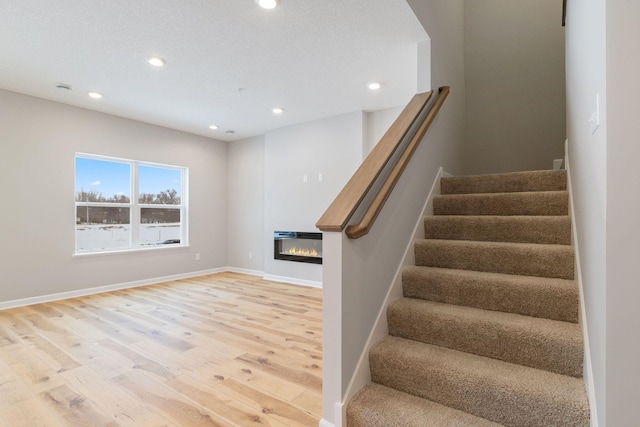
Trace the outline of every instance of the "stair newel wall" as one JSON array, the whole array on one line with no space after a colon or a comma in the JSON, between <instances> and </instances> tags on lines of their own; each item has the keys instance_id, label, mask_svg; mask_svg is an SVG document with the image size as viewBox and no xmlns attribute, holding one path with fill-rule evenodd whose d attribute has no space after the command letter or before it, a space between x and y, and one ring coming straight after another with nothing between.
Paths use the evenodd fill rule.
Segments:
<instances>
[{"instance_id":1,"label":"stair newel wall","mask_svg":"<svg viewBox=\"0 0 640 427\"><path fill-rule=\"evenodd\" d=\"M440 178L448 175L440 168L434 180L427 198L423 207L422 212L416 220L412 235L408 242L404 251L402 259L395 273L392 284L389 288L381 306L359 359L345 393L343 403L346 404L353 396L359 390L371 381L371 376L369 364L369 351L375 344L389 333L387 318L387 309L390 304L402 298L403 294L402 273L406 267L415 265L415 256L414 247L416 240L424 238L424 224L423 220L425 215L433 215L433 196L440 194Z\"/></svg>"},{"instance_id":2,"label":"stair newel wall","mask_svg":"<svg viewBox=\"0 0 640 427\"><path fill-rule=\"evenodd\" d=\"M401 296L399 273L405 264L413 262L412 242L414 233L423 233L421 222L430 191L424 183L438 182L441 175L441 162L445 154L458 148L447 136L446 122L436 119L423 143L418 148L376 221L375 227L366 235L359 239L350 239L342 232L323 232L323 419L320 426L346 426L345 416L346 404L352 391L356 391L369 381L368 344L376 342L372 337L386 334L386 321L377 322L379 318L384 316L387 301ZM438 117L448 114L446 104Z\"/></svg>"}]
</instances>

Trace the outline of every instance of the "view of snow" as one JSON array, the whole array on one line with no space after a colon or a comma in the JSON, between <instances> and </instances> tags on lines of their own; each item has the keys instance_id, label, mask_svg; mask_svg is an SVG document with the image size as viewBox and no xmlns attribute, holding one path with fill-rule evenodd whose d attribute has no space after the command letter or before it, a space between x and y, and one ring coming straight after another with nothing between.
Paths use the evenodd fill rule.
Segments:
<instances>
[{"instance_id":1,"label":"view of snow","mask_svg":"<svg viewBox=\"0 0 640 427\"><path fill-rule=\"evenodd\" d=\"M76 227L76 252L89 252L107 250L128 248L130 245L130 234L131 226L128 224L78 224ZM167 241L180 239L180 223L160 223L156 224L140 224L140 246L153 246L162 244Z\"/></svg>"}]
</instances>

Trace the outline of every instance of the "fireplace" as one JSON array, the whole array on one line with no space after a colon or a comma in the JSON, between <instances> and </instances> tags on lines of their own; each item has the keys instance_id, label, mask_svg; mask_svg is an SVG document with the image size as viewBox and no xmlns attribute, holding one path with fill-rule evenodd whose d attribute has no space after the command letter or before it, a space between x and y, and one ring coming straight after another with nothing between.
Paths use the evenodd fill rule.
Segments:
<instances>
[{"instance_id":1,"label":"fireplace","mask_svg":"<svg viewBox=\"0 0 640 427\"><path fill-rule=\"evenodd\" d=\"M310 232L274 231L274 259L318 264L322 264L322 233Z\"/></svg>"}]
</instances>

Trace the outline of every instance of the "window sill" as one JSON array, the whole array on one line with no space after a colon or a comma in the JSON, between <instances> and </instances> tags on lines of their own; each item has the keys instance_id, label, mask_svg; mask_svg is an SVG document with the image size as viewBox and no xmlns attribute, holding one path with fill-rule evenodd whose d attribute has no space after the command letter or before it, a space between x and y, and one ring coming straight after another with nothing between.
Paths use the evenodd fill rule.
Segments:
<instances>
[{"instance_id":1,"label":"window sill","mask_svg":"<svg viewBox=\"0 0 640 427\"><path fill-rule=\"evenodd\" d=\"M110 255L120 255L138 253L160 251L178 251L190 248L190 245L186 244L182 245L162 245L150 247L130 248L118 250L111 250L96 252L83 252L75 253L71 256L74 258L80 258L101 256Z\"/></svg>"}]
</instances>

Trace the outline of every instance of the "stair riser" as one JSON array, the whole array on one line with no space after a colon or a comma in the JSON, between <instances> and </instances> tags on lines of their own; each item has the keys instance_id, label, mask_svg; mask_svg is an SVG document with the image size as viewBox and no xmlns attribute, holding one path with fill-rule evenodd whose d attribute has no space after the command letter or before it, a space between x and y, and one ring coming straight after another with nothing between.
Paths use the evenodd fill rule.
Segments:
<instances>
[{"instance_id":1,"label":"stair riser","mask_svg":"<svg viewBox=\"0 0 640 427\"><path fill-rule=\"evenodd\" d=\"M554 217L540 216L521 217L517 216L498 217L494 216L427 216L424 221L425 233L425 238L430 239L462 240L488 241L522 243L553 244L562 244L567 245L571 243L571 228L569 216L558 216Z\"/></svg>"},{"instance_id":2,"label":"stair riser","mask_svg":"<svg viewBox=\"0 0 640 427\"><path fill-rule=\"evenodd\" d=\"M542 215L546 216L567 215L568 211L568 194L565 190L560 192L523 193L476 194L454 195L444 195L434 196L433 205L435 215Z\"/></svg>"},{"instance_id":3,"label":"stair riser","mask_svg":"<svg viewBox=\"0 0 640 427\"><path fill-rule=\"evenodd\" d=\"M441 194L493 193L512 192L549 191L566 190L566 172L542 171L536 171L534 172L520 172L507 174L493 175L488 175L469 177L450 177L441 179Z\"/></svg>"},{"instance_id":4,"label":"stair riser","mask_svg":"<svg viewBox=\"0 0 640 427\"><path fill-rule=\"evenodd\" d=\"M578 288L574 281L528 277L495 276L489 277L474 275L456 271L414 268L403 271L403 291L405 297L505 312L576 323L578 319Z\"/></svg>"},{"instance_id":5,"label":"stair riser","mask_svg":"<svg viewBox=\"0 0 640 427\"><path fill-rule=\"evenodd\" d=\"M582 377L583 345L579 325L536 319L527 322L527 318L508 314L507 317L520 319L504 321L504 317L495 312L496 320L487 316L475 317L465 317L449 311L446 305L438 306L437 304L406 301L400 301L387 309L390 335L470 353L570 376ZM536 323L543 323L545 327L536 328Z\"/></svg>"},{"instance_id":6,"label":"stair riser","mask_svg":"<svg viewBox=\"0 0 640 427\"><path fill-rule=\"evenodd\" d=\"M561 245L513 245L489 244L480 245L473 242L430 240L422 240L415 243L415 257L416 265L425 266L501 273L508 274L573 279L574 267L574 255L572 247Z\"/></svg>"},{"instance_id":7,"label":"stair riser","mask_svg":"<svg viewBox=\"0 0 640 427\"><path fill-rule=\"evenodd\" d=\"M527 369L506 363L489 373L485 370L475 371L475 362L468 358L466 365L452 366L441 360L433 360L430 354L415 356L416 352L405 353L400 346L380 348L374 347L370 354L371 379L376 383L427 399L507 426L520 427L589 427L589 414L585 396L580 397L578 405L575 399L584 387L582 379L547 373L543 379L529 382L531 378L526 376L519 377L516 372L514 379L512 372ZM424 344L414 343L419 346Z\"/></svg>"}]
</instances>

